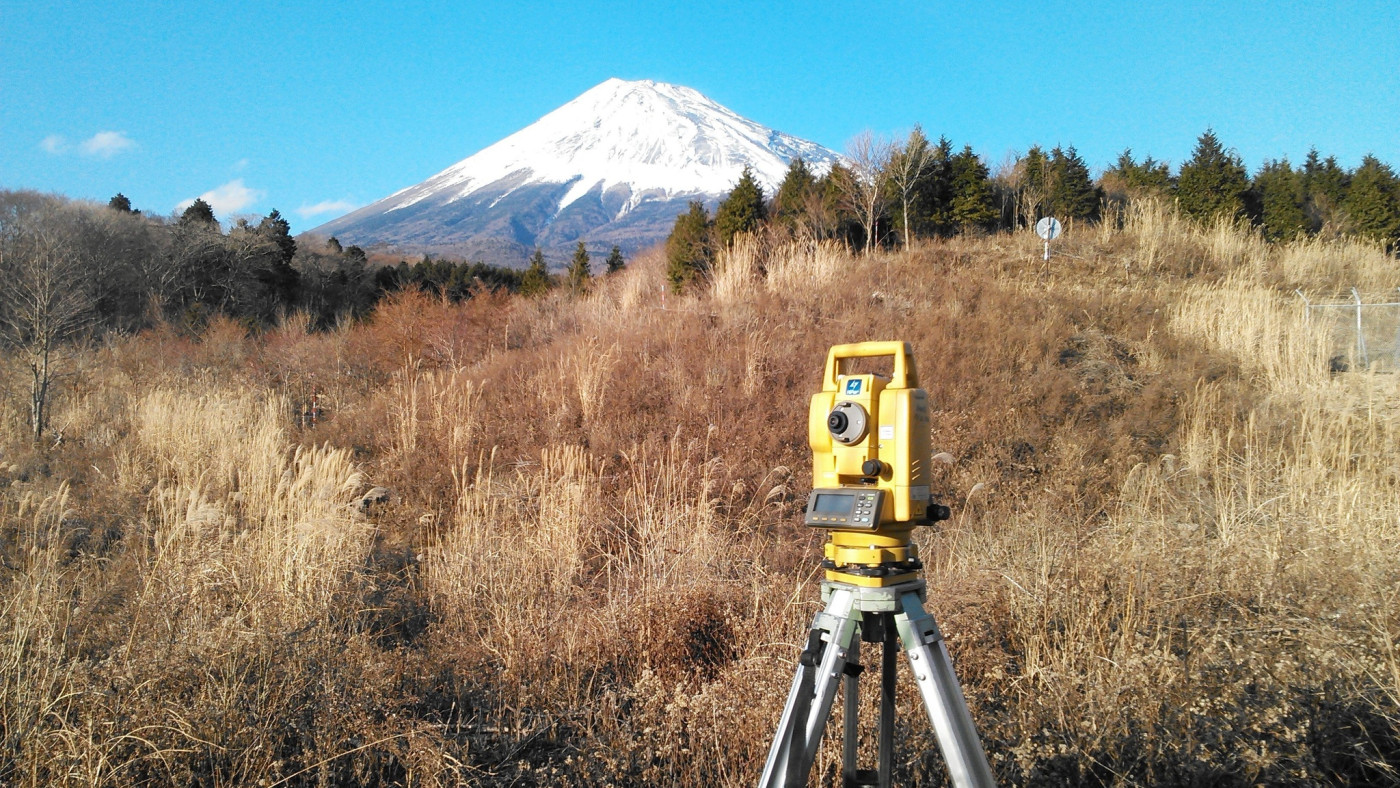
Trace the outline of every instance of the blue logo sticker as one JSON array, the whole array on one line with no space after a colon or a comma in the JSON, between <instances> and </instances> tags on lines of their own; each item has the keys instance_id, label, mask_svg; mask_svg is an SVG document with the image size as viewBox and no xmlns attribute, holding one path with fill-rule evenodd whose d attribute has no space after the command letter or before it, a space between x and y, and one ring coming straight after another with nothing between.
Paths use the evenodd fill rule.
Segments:
<instances>
[{"instance_id":1,"label":"blue logo sticker","mask_svg":"<svg viewBox=\"0 0 1400 788\"><path fill-rule=\"evenodd\" d=\"M851 379L846 382L845 395L850 396L856 396L860 394L862 381L861 379Z\"/></svg>"}]
</instances>

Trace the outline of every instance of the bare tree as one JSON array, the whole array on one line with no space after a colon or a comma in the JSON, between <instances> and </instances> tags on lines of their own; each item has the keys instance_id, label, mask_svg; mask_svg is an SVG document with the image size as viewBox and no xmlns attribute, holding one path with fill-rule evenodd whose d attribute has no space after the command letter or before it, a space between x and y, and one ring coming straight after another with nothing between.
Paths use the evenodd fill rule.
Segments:
<instances>
[{"instance_id":1,"label":"bare tree","mask_svg":"<svg viewBox=\"0 0 1400 788\"><path fill-rule=\"evenodd\" d=\"M909 249L911 245L910 203L917 186L934 161L934 153L920 127L916 125L903 146L892 152L889 168L889 178L901 201L904 242L905 249Z\"/></svg>"},{"instance_id":2,"label":"bare tree","mask_svg":"<svg viewBox=\"0 0 1400 788\"><path fill-rule=\"evenodd\" d=\"M50 392L65 342L82 330L91 319L92 303L88 289L82 286L83 259L73 233L77 214L44 200L36 201L10 201L0 207L0 336L12 347L30 373L30 434L35 443L41 439L47 426Z\"/></svg>"},{"instance_id":3,"label":"bare tree","mask_svg":"<svg viewBox=\"0 0 1400 788\"><path fill-rule=\"evenodd\" d=\"M1010 229L1014 231L1018 226L1018 202L1024 173L1018 168L1019 160L1014 153L1008 152L992 174L992 179L999 203L999 223L1009 222Z\"/></svg>"},{"instance_id":4,"label":"bare tree","mask_svg":"<svg viewBox=\"0 0 1400 788\"><path fill-rule=\"evenodd\" d=\"M866 234L865 254L871 254L878 242L876 235L879 220L885 208L892 146L889 141L865 131L851 140L847 148L847 167L840 171L838 184L844 203L856 215Z\"/></svg>"}]
</instances>

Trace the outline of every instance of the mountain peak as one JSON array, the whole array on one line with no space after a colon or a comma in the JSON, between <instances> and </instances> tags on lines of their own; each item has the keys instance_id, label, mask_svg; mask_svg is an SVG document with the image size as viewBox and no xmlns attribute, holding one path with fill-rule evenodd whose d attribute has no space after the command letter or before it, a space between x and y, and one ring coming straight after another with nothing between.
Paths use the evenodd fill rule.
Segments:
<instances>
[{"instance_id":1,"label":"mountain peak","mask_svg":"<svg viewBox=\"0 0 1400 788\"><path fill-rule=\"evenodd\" d=\"M488 212L504 204L529 215L502 217L510 238L526 252L561 219L588 208L588 221L565 221L558 234L560 243L597 236L596 228L616 223L641 209L652 219L662 205L700 199L712 203L731 188L747 165L770 193L779 184L791 159L801 156L818 171L827 168L837 155L819 145L778 132L742 117L691 88L648 80L628 81L612 77L542 117L538 121L424 181L313 231L361 244L379 242L442 247L445 228L433 228L425 220L428 214L438 214L446 221L451 214ZM400 223L390 220L396 215L414 218L412 233L357 232L373 225L382 229Z\"/></svg>"}]
</instances>

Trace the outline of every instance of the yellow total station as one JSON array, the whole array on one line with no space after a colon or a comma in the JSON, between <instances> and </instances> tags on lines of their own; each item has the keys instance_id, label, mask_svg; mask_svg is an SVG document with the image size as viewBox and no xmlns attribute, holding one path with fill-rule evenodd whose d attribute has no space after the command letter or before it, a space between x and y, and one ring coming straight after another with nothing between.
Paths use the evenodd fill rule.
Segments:
<instances>
[{"instance_id":1,"label":"yellow total station","mask_svg":"<svg viewBox=\"0 0 1400 788\"><path fill-rule=\"evenodd\" d=\"M910 344L906 342L867 342L833 346L828 353L821 391L812 397L809 419L809 443L813 453L813 491L804 517L807 525L831 530L822 561L828 580L869 587L882 587L914 579L921 565L910 536L913 527L947 518L948 509L930 501L930 420L927 393L919 387ZM851 359L893 357L892 375L847 373L847 362Z\"/></svg>"}]
</instances>

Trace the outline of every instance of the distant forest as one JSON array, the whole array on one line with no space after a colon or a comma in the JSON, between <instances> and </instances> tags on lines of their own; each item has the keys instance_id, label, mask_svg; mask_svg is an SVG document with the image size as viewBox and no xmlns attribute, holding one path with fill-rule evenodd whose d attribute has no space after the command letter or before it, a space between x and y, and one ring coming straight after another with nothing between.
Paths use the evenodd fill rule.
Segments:
<instances>
[{"instance_id":1,"label":"distant forest","mask_svg":"<svg viewBox=\"0 0 1400 788\"><path fill-rule=\"evenodd\" d=\"M1313 150L1299 167L1283 159L1265 162L1251 178L1238 156L1209 131L1201 135L1191 157L1178 168L1125 151L1096 181L1074 147L1034 148L994 172L969 145L957 150L946 137L932 143L917 127L904 141L890 142L865 134L851 143L845 162L820 175L796 159L774 194L768 196L747 170L713 216L698 202L678 218L666 246L671 281L678 290L704 277L717 251L742 232L774 238L834 239L857 249L889 248L931 237L1012 231L1050 214L1068 223L1116 221L1125 206L1147 199L1172 202L1182 214L1205 223L1222 220L1251 223L1266 239L1282 241L1313 234L1366 237L1394 252L1400 242L1400 181L1390 166L1368 155L1351 171ZM620 269L625 262L616 248L606 262L591 260L581 244L563 275L551 275L539 250L524 271L465 261L426 258L374 264L364 250L331 240L293 239L287 221L275 210L262 219L239 219L224 228L204 201L196 201L176 217L141 213L120 193L103 205L25 191L0 191L0 325L10 346L46 345L79 334L140 331L159 322L197 334L213 315L223 315L255 329L273 324L281 314L303 311L318 330L367 315L385 294L412 287L458 301L489 290L536 293L558 285L582 290L593 273Z\"/></svg>"},{"instance_id":2,"label":"distant forest","mask_svg":"<svg viewBox=\"0 0 1400 788\"><path fill-rule=\"evenodd\" d=\"M852 141L844 161L818 177L802 160L794 160L774 196L767 196L747 169L712 217L700 202L678 217L666 247L671 284L678 290L703 277L718 250L739 233L762 232L780 237L839 240L856 249L872 250L910 244L917 238L1012 231L1051 215L1065 222L1119 221L1125 208L1138 200L1157 200L1175 205L1180 214L1205 224L1221 221L1251 224L1268 241L1288 241L1304 235L1353 236L1368 239L1394 253L1400 245L1400 182L1391 166L1369 155L1352 171L1312 149L1300 167L1285 159L1265 161L1251 179L1239 156L1208 130L1199 137L1192 156L1176 170L1148 156L1140 161L1127 149L1096 181L1073 146L1046 151L1037 145L994 173L969 145L959 150L945 137L933 143L917 127L905 141L887 141L865 133Z\"/></svg>"}]
</instances>

